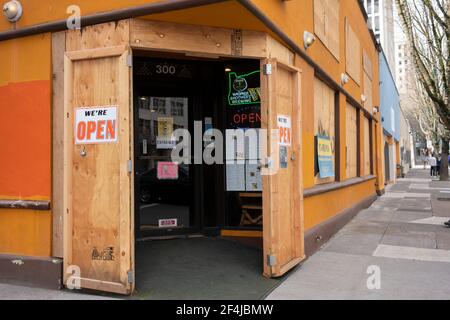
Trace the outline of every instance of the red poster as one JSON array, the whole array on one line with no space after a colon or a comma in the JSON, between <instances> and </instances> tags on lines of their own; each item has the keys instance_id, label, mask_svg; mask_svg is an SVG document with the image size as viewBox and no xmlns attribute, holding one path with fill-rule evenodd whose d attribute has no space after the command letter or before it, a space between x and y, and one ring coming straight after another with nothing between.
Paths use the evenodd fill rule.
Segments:
<instances>
[{"instance_id":1,"label":"red poster","mask_svg":"<svg viewBox=\"0 0 450 320\"><path fill-rule=\"evenodd\" d=\"M157 175L158 179L161 180L177 180L178 178L178 164L173 162L158 162Z\"/></svg>"}]
</instances>

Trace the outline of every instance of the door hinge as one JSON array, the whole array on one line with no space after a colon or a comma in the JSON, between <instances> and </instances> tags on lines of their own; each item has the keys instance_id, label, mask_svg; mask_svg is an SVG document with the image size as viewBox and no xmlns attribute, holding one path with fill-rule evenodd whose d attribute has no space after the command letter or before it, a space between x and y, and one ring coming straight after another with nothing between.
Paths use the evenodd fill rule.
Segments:
<instances>
[{"instance_id":1,"label":"door hinge","mask_svg":"<svg viewBox=\"0 0 450 320\"><path fill-rule=\"evenodd\" d=\"M133 171L133 164L132 160L128 160L127 165L127 169L129 174L130 172L130 175Z\"/></svg>"},{"instance_id":2,"label":"door hinge","mask_svg":"<svg viewBox=\"0 0 450 320\"><path fill-rule=\"evenodd\" d=\"M272 255L268 255L267 258L267 265L271 267L275 266L276 264L276 256Z\"/></svg>"},{"instance_id":3,"label":"door hinge","mask_svg":"<svg viewBox=\"0 0 450 320\"><path fill-rule=\"evenodd\" d=\"M127 66L131 68L133 67L133 57L131 54L127 56Z\"/></svg>"},{"instance_id":4,"label":"door hinge","mask_svg":"<svg viewBox=\"0 0 450 320\"><path fill-rule=\"evenodd\" d=\"M272 75L272 64L264 64L263 67L263 71L264 75Z\"/></svg>"},{"instance_id":5,"label":"door hinge","mask_svg":"<svg viewBox=\"0 0 450 320\"><path fill-rule=\"evenodd\" d=\"M134 282L134 272L130 270L130 271L127 272L128 279L128 283L130 283L130 284Z\"/></svg>"}]
</instances>

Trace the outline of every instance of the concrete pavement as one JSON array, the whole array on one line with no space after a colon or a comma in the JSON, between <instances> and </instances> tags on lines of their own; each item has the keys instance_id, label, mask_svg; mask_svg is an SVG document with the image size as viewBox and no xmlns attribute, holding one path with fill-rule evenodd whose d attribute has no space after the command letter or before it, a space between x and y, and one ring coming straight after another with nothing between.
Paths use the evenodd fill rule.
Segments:
<instances>
[{"instance_id":1,"label":"concrete pavement","mask_svg":"<svg viewBox=\"0 0 450 320\"><path fill-rule=\"evenodd\" d=\"M283 284L269 294L268 299L426 299L450 299L450 230L444 226L442 222L450 220L450 184L430 180L428 170L412 170L405 179L400 179L395 185L388 187L386 195L380 198L369 208L363 211L334 237L317 253L311 257L299 268L292 272Z\"/></svg>"}]
</instances>

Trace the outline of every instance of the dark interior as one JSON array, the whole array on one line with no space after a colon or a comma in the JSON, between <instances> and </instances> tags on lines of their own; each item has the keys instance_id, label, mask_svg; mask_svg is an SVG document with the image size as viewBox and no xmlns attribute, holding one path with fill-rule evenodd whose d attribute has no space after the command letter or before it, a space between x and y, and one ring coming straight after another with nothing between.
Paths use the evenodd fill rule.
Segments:
<instances>
[{"instance_id":1,"label":"dark interior","mask_svg":"<svg viewBox=\"0 0 450 320\"><path fill-rule=\"evenodd\" d=\"M174 130L182 128L189 129L192 149L190 158L194 163L194 121L202 121L202 134L208 129L212 127L224 133L226 129L260 127L260 104L230 107L227 97L233 73L242 74L253 72L254 87L259 87L259 60L222 60L218 59L202 60L168 54L164 56L144 52L136 54L133 62L135 159L135 222L137 239L195 234L218 236L222 228L262 230L262 221L255 223L243 223L243 206L249 210L262 208L261 192L227 192L226 165L187 164L173 165L170 157L174 144L179 142L170 137ZM209 143L201 142L202 150Z\"/></svg>"}]
</instances>

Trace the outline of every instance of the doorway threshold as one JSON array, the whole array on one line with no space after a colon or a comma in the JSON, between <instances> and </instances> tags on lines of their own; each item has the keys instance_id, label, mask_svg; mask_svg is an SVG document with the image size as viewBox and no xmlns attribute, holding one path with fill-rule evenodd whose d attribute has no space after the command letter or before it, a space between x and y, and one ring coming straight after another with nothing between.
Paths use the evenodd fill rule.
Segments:
<instances>
[{"instance_id":1,"label":"doorway threshold","mask_svg":"<svg viewBox=\"0 0 450 320\"><path fill-rule=\"evenodd\" d=\"M137 243L139 243L151 241L172 240L183 239L189 239L202 238L206 237L202 234L187 234L183 235L174 235L160 236L148 237L144 237L137 239L136 240Z\"/></svg>"}]
</instances>

